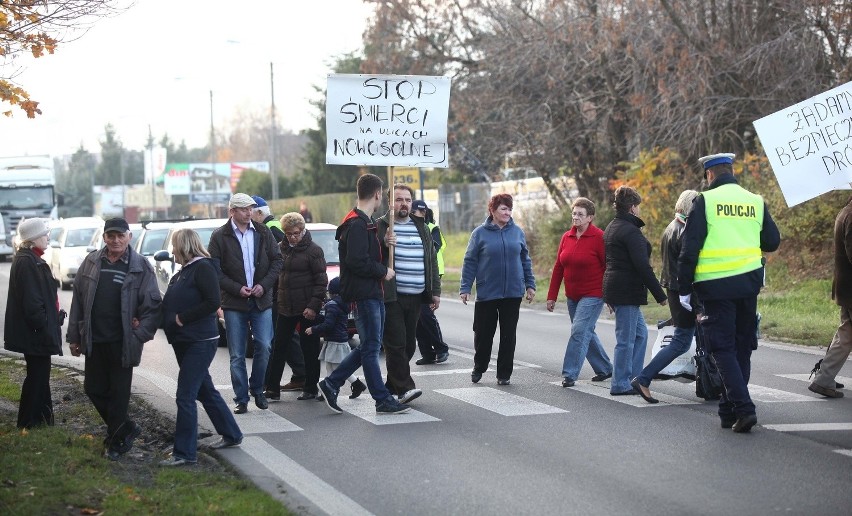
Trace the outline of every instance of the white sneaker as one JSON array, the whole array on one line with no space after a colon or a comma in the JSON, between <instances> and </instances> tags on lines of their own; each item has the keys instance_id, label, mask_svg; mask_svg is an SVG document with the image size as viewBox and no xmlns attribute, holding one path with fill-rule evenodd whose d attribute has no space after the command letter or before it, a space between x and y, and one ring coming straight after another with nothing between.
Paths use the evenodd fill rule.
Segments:
<instances>
[{"instance_id":1,"label":"white sneaker","mask_svg":"<svg viewBox=\"0 0 852 516\"><path fill-rule=\"evenodd\" d=\"M420 389L415 388L408 391L402 395L400 395L398 399L399 399L400 403L406 404L421 396L422 392Z\"/></svg>"}]
</instances>

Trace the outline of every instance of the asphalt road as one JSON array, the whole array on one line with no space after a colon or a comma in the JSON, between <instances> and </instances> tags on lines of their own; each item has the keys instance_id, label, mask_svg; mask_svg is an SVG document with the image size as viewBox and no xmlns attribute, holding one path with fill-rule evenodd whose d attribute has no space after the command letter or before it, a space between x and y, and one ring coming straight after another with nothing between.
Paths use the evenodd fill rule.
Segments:
<instances>
[{"instance_id":1,"label":"asphalt road","mask_svg":"<svg viewBox=\"0 0 852 516\"><path fill-rule=\"evenodd\" d=\"M498 387L491 369L478 385L471 384L473 307L446 297L437 313L452 354L445 365L412 366L415 382L424 392L407 415L376 416L370 397L349 401L347 386L341 393L342 416L333 414L321 402L296 400L296 393L285 393L264 412L250 404L248 414L237 417L246 437L242 447L224 450L221 455L289 506L311 514L655 514L851 514L852 500L847 491L852 467L852 401L848 398L828 401L808 391L806 378L823 351L762 341L753 358L751 389L760 422L748 435L721 429L714 404L694 397L694 384L655 381L651 389L662 402L650 406L636 396L610 397L607 383L592 384L590 367L585 367L575 388L561 388L561 362L570 325L566 311L550 314L540 307L522 309L512 385ZM177 368L171 348L161 333L145 347L141 366L135 370L134 391L173 415ZM225 399L231 399L227 350L221 348L210 370ZM613 323L602 319L597 329L611 357L614 344ZM9 264L0 264L0 303L5 306ZM53 361L82 368L82 360L69 355ZM852 366L847 365L838 381L852 387ZM70 307L70 293L60 293L62 307ZM212 429L205 415L201 424Z\"/></svg>"}]
</instances>

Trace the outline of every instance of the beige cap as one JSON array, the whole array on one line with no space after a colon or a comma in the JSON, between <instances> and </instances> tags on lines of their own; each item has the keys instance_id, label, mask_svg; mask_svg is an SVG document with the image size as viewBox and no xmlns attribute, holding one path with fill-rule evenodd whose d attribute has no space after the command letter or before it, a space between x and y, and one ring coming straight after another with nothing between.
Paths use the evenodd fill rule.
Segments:
<instances>
[{"instance_id":1,"label":"beige cap","mask_svg":"<svg viewBox=\"0 0 852 516\"><path fill-rule=\"evenodd\" d=\"M18 234L20 237L21 242L32 241L49 233L49 229L45 220L40 218L29 218L20 223L17 229Z\"/></svg>"},{"instance_id":2,"label":"beige cap","mask_svg":"<svg viewBox=\"0 0 852 516\"><path fill-rule=\"evenodd\" d=\"M229 208L240 208L256 206L257 204L254 199L248 195L244 193L236 193L232 195L229 201Z\"/></svg>"}]
</instances>

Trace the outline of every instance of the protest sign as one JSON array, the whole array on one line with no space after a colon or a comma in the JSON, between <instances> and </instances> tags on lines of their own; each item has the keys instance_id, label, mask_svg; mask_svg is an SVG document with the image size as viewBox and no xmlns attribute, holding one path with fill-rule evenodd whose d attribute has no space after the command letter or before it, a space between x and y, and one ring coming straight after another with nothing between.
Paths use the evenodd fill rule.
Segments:
<instances>
[{"instance_id":1,"label":"protest sign","mask_svg":"<svg viewBox=\"0 0 852 516\"><path fill-rule=\"evenodd\" d=\"M451 78L437 76L367 75L330 74L328 78L326 108L327 147L326 158L327 164L448 168L447 124Z\"/></svg>"},{"instance_id":2,"label":"protest sign","mask_svg":"<svg viewBox=\"0 0 852 516\"><path fill-rule=\"evenodd\" d=\"M847 187L852 180L852 81L755 121L754 125L789 208L832 190Z\"/></svg>"}]
</instances>

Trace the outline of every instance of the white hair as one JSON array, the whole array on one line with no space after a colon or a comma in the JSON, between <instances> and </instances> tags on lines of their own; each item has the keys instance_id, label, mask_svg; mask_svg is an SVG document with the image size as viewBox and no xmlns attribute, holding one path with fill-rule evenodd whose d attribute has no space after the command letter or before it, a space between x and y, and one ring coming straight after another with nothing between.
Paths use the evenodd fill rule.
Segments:
<instances>
[{"instance_id":1,"label":"white hair","mask_svg":"<svg viewBox=\"0 0 852 516\"><path fill-rule=\"evenodd\" d=\"M268 206L262 206L260 207L256 207L255 210L263 214L264 218L269 216L271 214L270 210Z\"/></svg>"}]
</instances>

